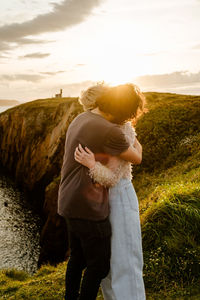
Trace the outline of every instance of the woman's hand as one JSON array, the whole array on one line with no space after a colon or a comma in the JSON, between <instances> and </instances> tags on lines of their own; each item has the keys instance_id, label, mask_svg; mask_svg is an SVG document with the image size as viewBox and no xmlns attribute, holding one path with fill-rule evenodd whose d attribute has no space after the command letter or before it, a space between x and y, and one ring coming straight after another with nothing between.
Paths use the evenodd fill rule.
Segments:
<instances>
[{"instance_id":1,"label":"woman's hand","mask_svg":"<svg viewBox=\"0 0 200 300\"><path fill-rule=\"evenodd\" d=\"M95 166L95 158L94 154L89 148L85 147L85 150L79 143L78 147L76 147L74 155L75 160L81 164L91 169Z\"/></svg>"}]
</instances>

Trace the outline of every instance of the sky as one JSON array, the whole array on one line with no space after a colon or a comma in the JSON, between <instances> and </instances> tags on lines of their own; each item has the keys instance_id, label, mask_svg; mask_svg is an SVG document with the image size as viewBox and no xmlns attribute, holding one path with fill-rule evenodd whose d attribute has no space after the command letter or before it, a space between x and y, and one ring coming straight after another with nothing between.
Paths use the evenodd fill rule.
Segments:
<instances>
[{"instance_id":1,"label":"sky","mask_svg":"<svg viewBox=\"0 0 200 300\"><path fill-rule=\"evenodd\" d=\"M170 0L166 1L154 0L8 0L0 0L0 99L16 99L22 101L28 101L40 98L53 97L62 87L64 96L78 96L82 90L97 82L104 81L110 85L114 85L129 82L138 84L142 91L153 91L200 95L200 0Z\"/></svg>"}]
</instances>

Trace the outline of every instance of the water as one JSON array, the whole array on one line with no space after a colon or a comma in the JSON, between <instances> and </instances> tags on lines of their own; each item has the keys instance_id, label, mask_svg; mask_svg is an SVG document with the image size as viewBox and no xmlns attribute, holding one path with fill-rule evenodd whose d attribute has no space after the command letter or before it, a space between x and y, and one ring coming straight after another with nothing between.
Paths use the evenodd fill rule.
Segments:
<instances>
[{"instance_id":1,"label":"water","mask_svg":"<svg viewBox=\"0 0 200 300\"><path fill-rule=\"evenodd\" d=\"M34 273L37 269L37 263L40 251L39 242L40 219L38 215L34 213L30 206L27 202L23 193L19 191L10 179L5 176L0 174L0 269L5 268L15 268L19 270L24 270L30 273Z\"/></svg>"}]
</instances>

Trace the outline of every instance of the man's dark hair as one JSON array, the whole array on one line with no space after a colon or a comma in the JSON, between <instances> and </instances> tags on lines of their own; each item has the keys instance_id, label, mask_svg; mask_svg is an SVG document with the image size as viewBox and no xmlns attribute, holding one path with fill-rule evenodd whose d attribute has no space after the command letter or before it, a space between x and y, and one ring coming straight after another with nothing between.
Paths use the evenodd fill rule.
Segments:
<instances>
[{"instance_id":1,"label":"man's dark hair","mask_svg":"<svg viewBox=\"0 0 200 300\"><path fill-rule=\"evenodd\" d=\"M141 112L143 111L145 100L144 96L136 85L132 84L124 84L113 87L108 88L97 101L97 105L102 112L111 114L115 118L111 121L118 124L122 124L129 120L136 119Z\"/></svg>"}]
</instances>

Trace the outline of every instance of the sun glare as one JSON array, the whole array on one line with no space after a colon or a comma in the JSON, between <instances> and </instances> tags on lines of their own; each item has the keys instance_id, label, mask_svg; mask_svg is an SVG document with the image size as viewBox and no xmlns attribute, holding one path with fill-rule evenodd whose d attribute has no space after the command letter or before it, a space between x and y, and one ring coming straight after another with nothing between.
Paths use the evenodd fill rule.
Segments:
<instances>
[{"instance_id":1,"label":"sun glare","mask_svg":"<svg viewBox=\"0 0 200 300\"><path fill-rule=\"evenodd\" d=\"M97 80L102 80L112 86L115 85L122 84L130 82L133 82L136 77L144 74L148 73L150 67L148 63L149 62L144 63L144 58L134 55L136 56L134 56L130 58L130 56L125 58L121 56L113 60L113 58L105 60L105 56L99 65L95 70L95 78L97 78Z\"/></svg>"},{"instance_id":2,"label":"sun glare","mask_svg":"<svg viewBox=\"0 0 200 300\"><path fill-rule=\"evenodd\" d=\"M105 28L104 34L102 38L102 44L96 43L92 48L94 55L89 58L90 62L90 65L93 65L93 78L107 82L112 85L129 82L133 82L136 77L148 74L153 74L156 68L160 68L160 60L157 64L155 53L157 53L160 46L157 41L157 36L155 32L153 36L145 21L141 26L135 19L134 27L132 23L127 20L124 25L114 22L109 25L109 29Z\"/></svg>"},{"instance_id":3,"label":"sun glare","mask_svg":"<svg viewBox=\"0 0 200 300\"><path fill-rule=\"evenodd\" d=\"M152 73L152 69L155 68L155 64L153 62L153 57L147 56L143 54L142 50L130 48L121 48L120 45L114 45L110 44L108 49L102 53L98 57L98 65L97 62L93 71L93 78L98 78L98 80L103 80L111 85L116 85L134 81L134 78L145 74Z\"/></svg>"}]
</instances>

